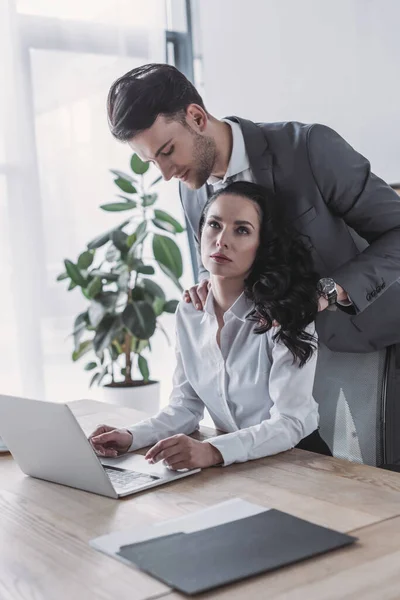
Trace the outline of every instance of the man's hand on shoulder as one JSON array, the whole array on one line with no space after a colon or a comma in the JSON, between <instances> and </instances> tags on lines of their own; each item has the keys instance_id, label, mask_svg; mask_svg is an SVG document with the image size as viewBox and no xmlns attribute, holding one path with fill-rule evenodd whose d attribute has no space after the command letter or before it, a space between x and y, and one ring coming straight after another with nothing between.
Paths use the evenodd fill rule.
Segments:
<instances>
[{"instance_id":1,"label":"man's hand on shoulder","mask_svg":"<svg viewBox=\"0 0 400 600\"><path fill-rule=\"evenodd\" d=\"M206 301L210 287L210 281L207 279L203 279L198 285L192 286L189 290L185 290L183 296L183 300L187 303L192 303L195 307L199 311L204 309L204 305Z\"/></svg>"}]
</instances>

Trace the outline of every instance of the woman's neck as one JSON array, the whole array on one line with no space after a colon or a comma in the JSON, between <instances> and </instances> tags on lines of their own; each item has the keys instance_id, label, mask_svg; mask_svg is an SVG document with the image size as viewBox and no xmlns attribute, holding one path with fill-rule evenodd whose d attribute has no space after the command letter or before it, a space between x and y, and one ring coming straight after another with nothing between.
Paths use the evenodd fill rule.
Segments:
<instances>
[{"instance_id":1,"label":"woman's neck","mask_svg":"<svg viewBox=\"0 0 400 600\"><path fill-rule=\"evenodd\" d=\"M231 307L244 290L244 283L243 279L225 278L211 275L211 284L216 313L223 314Z\"/></svg>"}]
</instances>

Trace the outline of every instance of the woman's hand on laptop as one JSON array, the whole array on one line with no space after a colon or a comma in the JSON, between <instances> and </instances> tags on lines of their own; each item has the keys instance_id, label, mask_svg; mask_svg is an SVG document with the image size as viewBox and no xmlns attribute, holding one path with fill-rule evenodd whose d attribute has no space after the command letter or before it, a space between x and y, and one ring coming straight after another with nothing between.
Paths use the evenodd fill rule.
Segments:
<instances>
[{"instance_id":1,"label":"woman's hand on laptop","mask_svg":"<svg viewBox=\"0 0 400 600\"><path fill-rule=\"evenodd\" d=\"M93 433L89 436L89 440L97 455L104 457L116 457L128 451L132 443L133 436L131 432L126 429L118 429L114 427L102 424L98 426Z\"/></svg>"},{"instance_id":2,"label":"woman's hand on laptop","mask_svg":"<svg viewBox=\"0 0 400 600\"><path fill-rule=\"evenodd\" d=\"M156 463L162 460L166 466L174 470L198 468L204 468L223 463L223 458L219 450L209 442L201 442L193 439L183 434L178 434L158 442L146 453L145 457L151 464Z\"/></svg>"}]
</instances>

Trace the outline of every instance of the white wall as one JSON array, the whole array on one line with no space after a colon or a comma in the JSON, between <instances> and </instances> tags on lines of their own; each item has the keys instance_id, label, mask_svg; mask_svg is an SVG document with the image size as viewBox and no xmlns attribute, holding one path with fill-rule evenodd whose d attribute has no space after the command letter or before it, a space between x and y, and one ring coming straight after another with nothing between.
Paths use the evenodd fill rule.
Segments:
<instances>
[{"instance_id":1,"label":"white wall","mask_svg":"<svg viewBox=\"0 0 400 600\"><path fill-rule=\"evenodd\" d=\"M389 182L400 181L400 2L395 0L195 0L194 13L203 59L204 100L209 111L218 117L234 114L258 121L280 121L293 120L324 123L334 128L371 161L373 170Z\"/></svg>"}]
</instances>

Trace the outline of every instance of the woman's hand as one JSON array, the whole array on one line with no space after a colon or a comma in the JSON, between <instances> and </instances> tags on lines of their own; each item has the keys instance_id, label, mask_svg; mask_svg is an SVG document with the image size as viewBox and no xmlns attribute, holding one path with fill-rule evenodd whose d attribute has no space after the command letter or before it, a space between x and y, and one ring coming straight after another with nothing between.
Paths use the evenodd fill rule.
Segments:
<instances>
[{"instance_id":1,"label":"woman's hand","mask_svg":"<svg viewBox=\"0 0 400 600\"><path fill-rule=\"evenodd\" d=\"M132 443L133 435L126 429L118 429L114 427L106 425L99 425L93 433L89 436L89 440L94 450L99 456L108 457L116 457L128 451Z\"/></svg>"},{"instance_id":2,"label":"woman's hand","mask_svg":"<svg viewBox=\"0 0 400 600\"><path fill-rule=\"evenodd\" d=\"M208 442L200 442L189 437L183 434L178 434L160 441L151 448L144 457L152 464L163 460L166 466L174 470L183 469L204 468L223 463L223 458L218 449Z\"/></svg>"}]
</instances>

